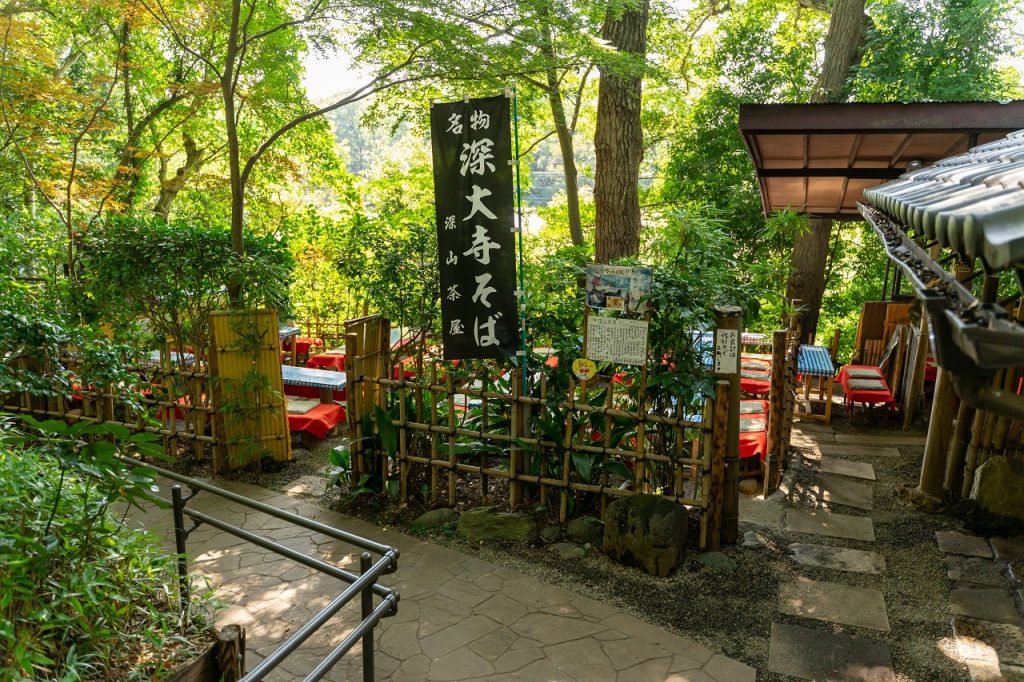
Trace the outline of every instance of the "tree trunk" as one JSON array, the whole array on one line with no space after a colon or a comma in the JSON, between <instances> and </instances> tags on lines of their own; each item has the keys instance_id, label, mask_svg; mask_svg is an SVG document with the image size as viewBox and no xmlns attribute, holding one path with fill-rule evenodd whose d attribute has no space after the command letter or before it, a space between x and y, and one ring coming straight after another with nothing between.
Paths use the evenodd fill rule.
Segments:
<instances>
[{"instance_id":1,"label":"tree trunk","mask_svg":"<svg viewBox=\"0 0 1024 682\"><path fill-rule=\"evenodd\" d=\"M787 300L800 299L804 308L803 327L802 332L804 340L816 331L825 284L825 272L829 249L832 221L828 219L810 219L810 232L799 235L794 242L792 254L790 278L787 287Z\"/></svg>"},{"instance_id":2,"label":"tree trunk","mask_svg":"<svg viewBox=\"0 0 1024 682\"><path fill-rule=\"evenodd\" d=\"M231 0L231 25L226 47L225 64L221 79L221 90L224 104L225 126L228 144L231 204L230 224L232 247L239 256L244 255L244 187L241 176L240 149L237 126L237 120L234 100L236 59L238 50L239 22L241 10L241 0ZM229 298L232 306L238 307L241 297L240 285L235 281L227 282Z\"/></svg>"},{"instance_id":3,"label":"tree trunk","mask_svg":"<svg viewBox=\"0 0 1024 682\"><path fill-rule=\"evenodd\" d=\"M859 60L864 40L864 0L834 0L828 30L824 43L824 62L811 98L812 102L836 102L845 100L849 91L848 82L851 69ZM816 334L821 302L825 286L825 275L832 221L827 219L811 219L811 231L796 237L793 247L791 273L787 288L787 298L802 300L805 305L803 335Z\"/></svg>"},{"instance_id":4,"label":"tree trunk","mask_svg":"<svg viewBox=\"0 0 1024 682\"><path fill-rule=\"evenodd\" d=\"M549 86L548 97L561 153L566 195L569 233L574 246L584 245L580 211L578 180L578 171L576 166L572 134L567 123L561 93L558 88L557 75L553 69L549 69L547 77Z\"/></svg>"},{"instance_id":5,"label":"tree trunk","mask_svg":"<svg viewBox=\"0 0 1024 682\"><path fill-rule=\"evenodd\" d=\"M641 222L638 187L639 169L643 154L643 140L640 116L641 109L642 75L635 73L616 73L615 69L602 67L599 85L597 122L595 136L596 159L594 197L596 213L595 246L597 262L607 262L620 257L632 255L638 251ZM609 6L601 36L620 52L644 56L646 52L646 38L650 1L637 0L623 6L615 2Z\"/></svg>"},{"instance_id":6,"label":"tree trunk","mask_svg":"<svg viewBox=\"0 0 1024 682\"><path fill-rule=\"evenodd\" d=\"M573 132L567 123L558 74L555 67L556 59L550 19L550 7L543 5L541 15L543 34L541 49L549 63L546 70L547 94L561 154L566 195L568 224L571 240L574 246L584 245L579 203L578 174L576 163L572 136Z\"/></svg>"},{"instance_id":7,"label":"tree trunk","mask_svg":"<svg viewBox=\"0 0 1024 682\"><path fill-rule=\"evenodd\" d=\"M167 220L172 203L183 188L188 179L192 177L202 166L204 159L201 151L189 135L183 133L183 138L186 155L185 161L176 171L173 177L167 178L166 173L166 162L161 161L160 186L160 192L153 212Z\"/></svg>"}]
</instances>

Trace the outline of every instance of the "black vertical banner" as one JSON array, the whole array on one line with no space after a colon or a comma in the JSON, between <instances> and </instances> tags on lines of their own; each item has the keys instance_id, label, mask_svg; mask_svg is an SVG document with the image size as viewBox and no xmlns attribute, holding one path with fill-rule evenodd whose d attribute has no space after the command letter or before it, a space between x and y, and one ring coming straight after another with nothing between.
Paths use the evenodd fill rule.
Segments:
<instances>
[{"instance_id":1,"label":"black vertical banner","mask_svg":"<svg viewBox=\"0 0 1024 682\"><path fill-rule=\"evenodd\" d=\"M519 339L516 291L513 177L511 140L510 101L505 95L450 103L434 103L431 108L431 129L438 249L444 359L502 358L516 355Z\"/></svg>"}]
</instances>

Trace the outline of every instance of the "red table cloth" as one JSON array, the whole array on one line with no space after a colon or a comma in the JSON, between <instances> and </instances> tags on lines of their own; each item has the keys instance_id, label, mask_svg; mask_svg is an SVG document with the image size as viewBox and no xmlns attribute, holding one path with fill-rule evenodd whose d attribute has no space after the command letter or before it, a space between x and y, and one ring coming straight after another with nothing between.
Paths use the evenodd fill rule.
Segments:
<instances>
[{"instance_id":1,"label":"red table cloth","mask_svg":"<svg viewBox=\"0 0 1024 682\"><path fill-rule=\"evenodd\" d=\"M320 404L304 414L288 414L288 425L290 431L304 431L321 441L334 427L346 420L346 414L344 409L341 405L327 404Z\"/></svg>"},{"instance_id":2,"label":"red table cloth","mask_svg":"<svg viewBox=\"0 0 1024 682\"><path fill-rule=\"evenodd\" d=\"M763 462L767 449L767 412L759 414L755 413L740 414L740 432L739 436L740 452L740 458L758 457ZM743 401L747 403L756 401Z\"/></svg>"},{"instance_id":3,"label":"red table cloth","mask_svg":"<svg viewBox=\"0 0 1024 682\"><path fill-rule=\"evenodd\" d=\"M838 382L843 387L847 404L851 406L858 402L866 404L884 404L894 407L896 402L881 371L877 367L865 365L846 365L839 373ZM885 389L872 390L853 387L849 384L858 379L873 379L879 381ZM870 377L857 377L849 376L851 372L867 372L872 371L878 376Z\"/></svg>"},{"instance_id":4,"label":"red table cloth","mask_svg":"<svg viewBox=\"0 0 1024 682\"><path fill-rule=\"evenodd\" d=\"M345 367L346 355L342 353L327 352L310 356L307 361L306 365L310 368L326 369L330 370L345 371Z\"/></svg>"}]
</instances>

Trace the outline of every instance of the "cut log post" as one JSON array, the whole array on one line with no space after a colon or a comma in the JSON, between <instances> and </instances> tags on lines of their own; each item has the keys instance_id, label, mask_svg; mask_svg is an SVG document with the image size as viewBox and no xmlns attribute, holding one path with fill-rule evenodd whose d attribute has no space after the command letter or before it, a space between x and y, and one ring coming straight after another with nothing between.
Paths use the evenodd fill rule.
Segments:
<instances>
[{"instance_id":1,"label":"cut log post","mask_svg":"<svg viewBox=\"0 0 1024 682\"><path fill-rule=\"evenodd\" d=\"M725 476L725 462L728 447L730 384L727 380L718 380L716 384L712 434L712 453L708 510L708 524L706 550L717 551L722 544L722 522Z\"/></svg>"},{"instance_id":2,"label":"cut log post","mask_svg":"<svg viewBox=\"0 0 1024 682\"><path fill-rule=\"evenodd\" d=\"M736 306L717 306L715 310L717 319L715 335L715 348L716 366L716 376L729 382L728 409L728 433L725 460L725 474L722 517L721 542L727 544L735 544L738 534L739 423L739 405L740 393L739 382L741 362L742 310ZM730 337L729 359L720 354L720 341Z\"/></svg>"}]
</instances>

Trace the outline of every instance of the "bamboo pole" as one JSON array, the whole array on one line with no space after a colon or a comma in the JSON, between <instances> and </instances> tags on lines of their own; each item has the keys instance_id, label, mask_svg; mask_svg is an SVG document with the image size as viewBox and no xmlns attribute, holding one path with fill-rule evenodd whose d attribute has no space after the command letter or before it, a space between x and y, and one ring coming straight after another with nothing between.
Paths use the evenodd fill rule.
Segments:
<instances>
[{"instance_id":1,"label":"bamboo pole","mask_svg":"<svg viewBox=\"0 0 1024 682\"><path fill-rule=\"evenodd\" d=\"M571 466L571 449L573 434L573 411L570 407L566 414L566 421L563 440L562 488L560 494L559 521L564 524L567 520L569 486ZM576 381L570 378L567 392L570 405L575 403Z\"/></svg>"},{"instance_id":2,"label":"bamboo pole","mask_svg":"<svg viewBox=\"0 0 1024 682\"><path fill-rule=\"evenodd\" d=\"M456 450L455 419L454 382L451 369L446 374L448 405L448 445L449 465L447 490L448 496L448 506L454 508L457 500L456 493L456 473L455 466L457 462Z\"/></svg>"},{"instance_id":3,"label":"bamboo pole","mask_svg":"<svg viewBox=\"0 0 1024 682\"><path fill-rule=\"evenodd\" d=\"M777 486L781 472L784 407L787 340L787 331L778 330L772 333L772 374L768 418L769 424L766 460L766 477L764 491L766 497Z\"/></svg>"}]
</instances>

